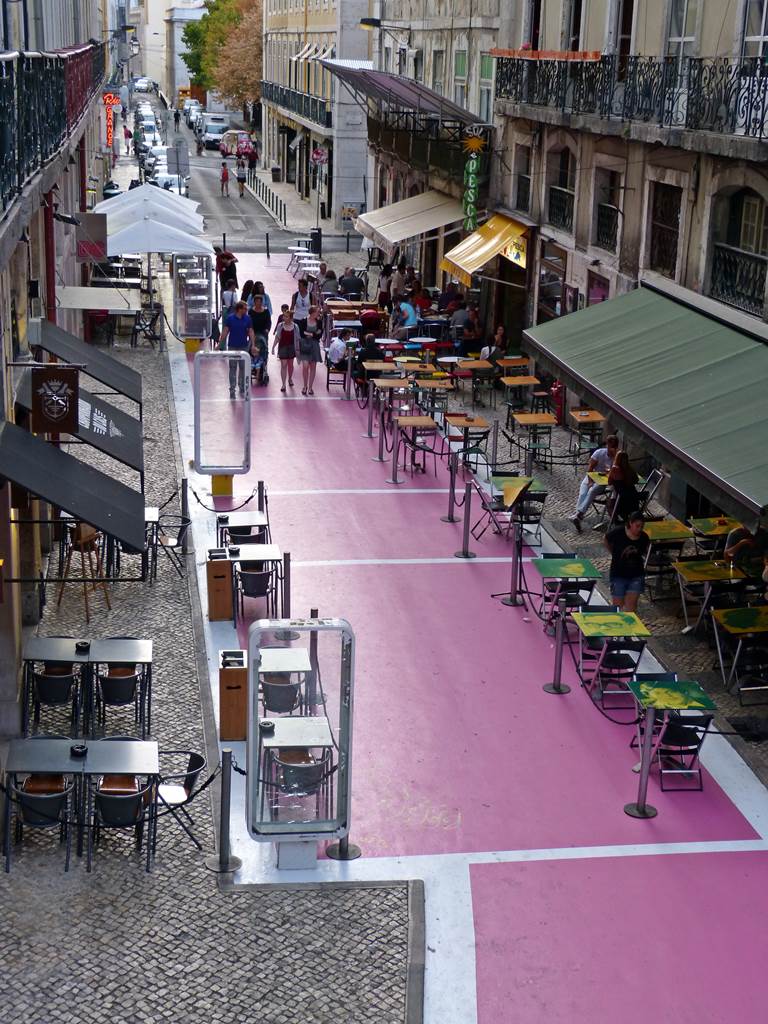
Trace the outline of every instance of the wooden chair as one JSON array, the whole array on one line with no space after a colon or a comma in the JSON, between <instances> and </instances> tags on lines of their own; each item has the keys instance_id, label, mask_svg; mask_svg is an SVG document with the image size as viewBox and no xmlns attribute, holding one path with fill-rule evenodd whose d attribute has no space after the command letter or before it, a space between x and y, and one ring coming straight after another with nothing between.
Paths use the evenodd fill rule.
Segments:
<instances>
[{"instance_id":1,"label":"wooden chair","mask_svg":"<svg viewBox=\"0 0 768 1024\"><path fill-rule=\"evenodd\" d=\"M76 551L80 553L81 572L86 618L86 622L90 621L88 597L89 581L86 577L85 560L87 555L90 574L93 579L90 590L94 591L98 588L102 589L108 609L111 609L107 581L99 582L98 578L104 575L104 565L101 550L102 533L86 523L78 523L70 528L70 543L58 596L57 605L61 604L65 587L70 571L73 555Z\"/></svg>"}]
</instances>

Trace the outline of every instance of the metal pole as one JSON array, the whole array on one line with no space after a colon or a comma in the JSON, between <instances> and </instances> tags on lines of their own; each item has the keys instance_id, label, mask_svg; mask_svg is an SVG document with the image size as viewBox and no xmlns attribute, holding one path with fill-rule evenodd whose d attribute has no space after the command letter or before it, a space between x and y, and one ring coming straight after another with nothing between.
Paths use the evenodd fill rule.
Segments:
<instances>
[{"instance_id":1,"label":"metal pole","mask_svg":"<svg viewBox=\"0 0 768 1024\"><path fill-rule=\"evenodd\" d=\"M282 603L282 619L291 619L291 557L289 552L285 552L283 558L283 580ZM283 630L279 630L274 633L275 638L282 641L287 640L294 640L299 638L299 633L294 630L287 629Z\"/></svg>"},{"instance_id":2,"label":"metal pole","mask_svg":"<svg viewBox=\"0 0 768 1024\"><path fill-rule=\"evenodd\" d=\"M306 702L307 706L313 709L316 705L318 656L317 655L318 637L317 630L310 631L309 654L311 667L306 684ZM314 619L318 618L319 612L317 608L312 608L310 611L310 618Z\"/></svg>"},{"instance_id":3,"label":"metal pole","mask_svg":"<svg viewBox=\"0 0 768 1024\"><path fill-rule=\"evenodd\" d=\"M385 461L384 453L385 431L384 419L386 410L384 404L381 404L380 409L379 438L378 455L372 459L372 461L383 462Z\"/></svg>"},{"instance_id":4,"label":"metal pole","mask_svg":"<svg viewBox=\"0 0 768 1024\"><path fill-rule=\"evenodd\" d=\"M563 695L570 692L570 687L561 683L563 649L566 613L566 599L563 595L558 601L558 612L555 631L555 654L553 678L553 682L544 685L543 690L549 694Z\"/></svg>"},{"instance_id":5,"label":"metal pole","mask_svg":"<svg viewBox=\"0 0 768 1024\"><path fill-rule=\"evenodd\" d=\"M260 480L259 479L257 487L257 504L259 512L264 512L265 498L265 488L264 481Z\"/></svg>"},{"instance_id":6,"label":"metal pole","mask_svg":"<svg viewBox=\"0 0 768 1024\"><path fill-rule=\"evenodd\" d=\"M529 437L525 455L525 475L530 478L533 474L533 451L530 438Z\"/></svg>"},{"instance_id":7,"label":"metal pole","mask_svg":"<svg viewBox=\"0 0 768 1024\"><path fill-rule=\"evenodd\" d=\"M465 559L471 559L476 557L475 553L469 550L469 542L471 515L472 483L468 481L465 486L463 543L461 551L455 552L455 557Z\"/></svg>"},{"instance_id":8,"label":"metal pole","mask_svg":"<svg viewBox=\"0 0 768 1024\"><path fill-rule=\"evenodd\" d=\"M354 345L347 342L347 366L345 378L345 393L344 400L350 401L351 399L352 364Z\"/></svg>"},{"instance_id":9,"label":"metal pole","mask_svg":"<svg viewBox=\"0 0 768 1024\"><path fill-rule=\"evenodd\" d=\"M228 748L223 748L221 754L221 792L219 834L219 853L205 858L205 867L217 873L224 873L236 871L243 865L241 859L230 854L231 775L232 771L232 750Z\"/></svg>"},{"instance_id":10,"label":"metal pole","mask_svg":"<svg viewBox=\"0 0 768 1024\"><path fill-rule=\"evenodd\" d=\"M181 483L181 515L183 519L189 519L188 481L187 477L183 475ZM182 554L186 555L188 550L188 541L187 536L189 531L184 529L183 533L181 550Z\"/></svg>"},{"instance_id":11,"label":"metal pole","mask_svg":"<svg viewBox=\"0 0 768 1024\"><path fill-rule=\"evenodd\" d=\"M373 381L368 381L368 414L367 433L361 436L368 438L373 438L373 402L374 386Z\"/></svg>"},{"instance_id":12,"label":"metal pole","mask_svg":"<svg viewBox=\"0 0 768 1024\"><path fill-rule=\"evenodd\" d=\"M350 251L350 233L348 230L346 233L346 253L348 254Z\"/></svg>"},{"instance_id":13,"label":"metal pole","mask_svg":"<svg viewBox=\"0 0 768 1024\"><path fill-rule=\"evenodd\" d=\"M270 259L271 257L270 251L269 232L265 232L266 252L267 258Z\"/></svg>"},{"instance_id":14,"label":"metal pole","mask_svg":"<svg viewBox=\"0 0 768 1024\"><path fill-rule=\"evenodd\" d=\"M222 235L223 242L222 247L225 251L226 249L226 232L223 232Z\"/></svg>"},{"instance_id":15,"label":"metal pole","mask_svg":"<svg viewBox=\"0 0 768 1024\"><path fill-rule=\"evenodd\" d=\"M393 432L392 463L391 477L385 481L396 486L402 483L398 478L398 465L400 441L400 426L396 417Z\"/></svg>"},{"instance_id":16,"label":"metal pole","mask_svg":"<svg viewBox=\"0 0 768 1024\"><path fill-rule=\"evenodd\" d=\"M522 526L514 517L513 522L513 544L511 564L511 578L509 594L502 598L501 603L514 607L526 604L525 599L519 594L520 566L522 543ZM510 514L515 517L515 511L513 507Z\"/></svg>"},{"instance_id":17,"label":"metal pole","mask_svg":"<svg viewBox=\"0 0 768 1024\"><path fill-rule=\"evenodd\" d=\"M491 442L491 462L488 468L488 478L490 481L493 470L495 470L497 460L498 444L498 439L500 424L499 420L495 420L493 424Z\"/></svg>"},{"instance_id":18,"label":"metal pole","mask_svg":"<svg viewBox=\"0 0 768 1024\"><path fill-rule=\"evenodd\" d=\"M455 488L457 468L457 456L456 452L451 452L449 456L449 492L448 515L441 517L441 521L449 523L455 523L461 521L461 517L457 517L454 513L455 507Z\"/></svg>"},{"instance_id":19,"label":"metal pole","mask_svg":"<svg viewBox=\"0 0 768 1024\"><path fill-rule=\"evenodd\" d=\"M646 803L647 789L653 749L653 739L656 710L650 706L646 711L644 727L641 762L637 801L625 805L624 810L627 815L636 818L654 818L658 812L654 807Z\"/></svg>"}]
</instances>

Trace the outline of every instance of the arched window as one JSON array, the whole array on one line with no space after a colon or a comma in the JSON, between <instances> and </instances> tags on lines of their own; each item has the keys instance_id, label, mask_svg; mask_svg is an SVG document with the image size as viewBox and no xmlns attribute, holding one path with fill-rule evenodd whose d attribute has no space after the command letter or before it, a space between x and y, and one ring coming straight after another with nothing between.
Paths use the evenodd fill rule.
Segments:
<instances>
[{"instance_id":1,"label":"arched window","mask_svg":"<svg viewBox=\"0 0 768 1024\"><path fill-rule=\"evenodd\" d=\"M762 315L765 297L766 271L768 267L768 203L751 188L721 192L714 200L712 238L713 246L709 293L712 297L755 315Z\"/></svg>"}]
</instances>

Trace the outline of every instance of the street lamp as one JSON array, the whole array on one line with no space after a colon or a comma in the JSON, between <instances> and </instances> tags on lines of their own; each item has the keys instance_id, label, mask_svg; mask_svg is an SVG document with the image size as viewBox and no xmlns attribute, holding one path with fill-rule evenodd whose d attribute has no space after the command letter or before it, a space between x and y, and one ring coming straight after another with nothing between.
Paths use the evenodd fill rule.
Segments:
<instances>
[{"instance_id":1,"label":"street lamp","mask_svg":"<svg viewBox=\"0 0 768 1024\"><path fill-rule=\"evenodd\" d=\"M359 20L359 28L368 31L379 31L393 39L397 45L398 57L398 74L404 74L405 70L401 55L408 50L410 39L410 29L404 29L398 24L394 22L386 22L379 18L371 17L364 17Z\"/></svg>"}]
</instances>

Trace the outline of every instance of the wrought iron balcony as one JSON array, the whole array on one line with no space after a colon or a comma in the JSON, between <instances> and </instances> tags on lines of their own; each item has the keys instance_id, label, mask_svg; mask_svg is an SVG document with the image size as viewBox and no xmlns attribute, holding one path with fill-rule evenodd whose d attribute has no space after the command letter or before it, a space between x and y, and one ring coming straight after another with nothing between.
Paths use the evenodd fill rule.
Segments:
<instances>
[{"instance_id":1,"label":"wrought iron balcony","mask_svg":"<svg viewBox=\"0 0 768 1024\"><path fill-rule=\"evenodd\" d=\"M572 191L556 186L549 186L548 222L555 227L571 232L573 228L574 195Z\"/></svg>"},{"instance_id":2,"label":"wrought iron balcony","mask_svg":"<svg viewBox=\"0 0 768 1024\"><path fill-rule=\"evenodd\" d=\"M650 269L670 278L674 278L677 264L678 240L678 229L657 223L652 223L650 243Z\"/></svg>"},{"instance_id":3,"label":"wrought iron balcony","mask_svg":"<svg viewBox=\"0 0 768 1024\"><path fill-rule=\"evenodd\" d=\"M714 248L709 293L711 297L754 315L762 316L765 302L766 273L768 266L768 258L743 251L721 243L715 243Z\"/></svg>"},{"instance_id":4,"label":"wrought iron balcony","mask_svg":"<svg viewBox=\"0 0 768 1024\"><path fill-rule=\"evenodd\" d=\"M97 43L54 54L30 53L0 53L0 203L4 211L32 175L60 149L87 109L94 94L101 88L105 75L105 44Z\"/></svg>"},{"instance_id":5,"label":"wrought iron balcony","mask_svg":"<svg viewBox=\"0 0 768 1024\"><path fill-rule=\"evenodd\" d=\"M618 223L619 210L614 205L602 203L597 205L597 216L595 245L607 251L615 253L617 245Z\"/></svg>"},{"instance_id":6,"label":"wrought iron balcony","mask_svg":"<svg viewBox=\"0 0 768 1024\"><path fill-rule=\"evenodd\" d=\"M526 213L530 211L530 198L531 180L529 175L521 174L517 174L516 179L516 185L515 208L520 211Z\"/></svg>"},{"instance_id":7,"label":"wrought iron balcony","mask_svg":"<svg viewBox=\"0 0 768 1024\"><path fill-rule=\"evenodd\" d=\"M407 110L379 110L377 116L368 116L368 144L379 150L396 155L415 169L432 172L454 182L463 182L467 159L467 153L464 148L465 125L458 121L452 122L419 112ZM487 183L489 170L490 132L489 128L485 133L485 147L479 157L479 180L481 187Z\"/></svg>"},{"instance_id":8,"label":"wrought iron balcony","mask_svg":"<svg viewBox=\"0 0 768 1024\"><path fill-rule=\"evenodd\" d=\"M760 139L768 137L768 66L760 57L736 58L719 57L685 58L680 68L675 58L607 55L596 61L571 61L548 59L501 58L497 60L496 99L509 99L516 103L557 109L567 114L581 114L625 121L636 121L660 126L743 136Z\"/></svg>"},{"instance_id":9,"label":"wrought iron balcony","mask_svg":"<svg viewBox=\"0 0 768 1024\"><path fill-rule=\"evenodd\" d=\"M329 129L333 126L331 109L327 107L326 100L273 82L262 81L262 97L266 100L280 106L309 120L325 129Z\"/></svg>"}]
</instances>

